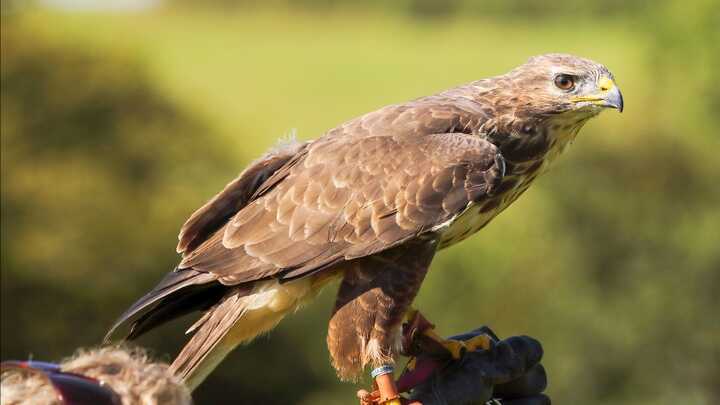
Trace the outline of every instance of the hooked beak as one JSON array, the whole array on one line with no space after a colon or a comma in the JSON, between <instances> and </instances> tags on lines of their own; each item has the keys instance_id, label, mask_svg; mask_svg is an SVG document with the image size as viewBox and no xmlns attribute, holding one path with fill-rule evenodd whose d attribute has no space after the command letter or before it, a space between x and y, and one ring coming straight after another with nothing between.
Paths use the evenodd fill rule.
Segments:
<instances>
[{"instance_id":1,"label":"hooked beak","mask_svg":"<svg viewBox=\"0 0 720 405\"><path fill-rule=\"evenodd\" d=\"M619 89L616 85L613 80L607 77L602 77L598 82L598 86L600 91L599 93L591 96L581 96L577 97L572 101L579 102L587 102L604 107L613 108L618 109L621 113L624 108L624 104L622 95Z\"/></svg>"},{"instance_id":2,"label":"hooked beak","mask_svg":"<svg viewBox=\"0 0 720 405\"><path fill-rule=\"evenodd\" d=\"M612 87L605 91L604 102L604 106L618 109L621 113L624 107L623 98L621 93L618 87L612 82ZM608 81L613 82L609 80L609 78Z\"/></svg>"}]
</instances>

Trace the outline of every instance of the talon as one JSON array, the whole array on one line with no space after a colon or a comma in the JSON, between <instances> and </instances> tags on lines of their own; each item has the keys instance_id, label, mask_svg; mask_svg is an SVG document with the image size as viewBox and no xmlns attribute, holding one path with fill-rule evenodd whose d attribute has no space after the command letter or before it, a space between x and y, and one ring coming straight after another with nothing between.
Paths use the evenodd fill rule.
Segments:
<instances>
[{"instance_id":1,"label":"talon","mask_svg":"<svg viewBox=\"0 0 720 405\"><path fill-rule=\"evenodd\" d=\"M464 343L465 342L453 340L448 339L441 343L450 353L453 359L457 360L464 356L467 351L467 348Z\"/></svg>"},{"instance_id":2,"label":"talon","mask_svg":"<svg viewBox=\"0 0 720 405\"><path fill-rule=\"evenodd\" d=\"M472 338L464 342L465 345L468 351L475 351L479 349L482 350L488 350L492 347L493 339L488 335L483 333Z\"/></svg>"},{"instance_id":3,"label":"talon","mask_svg":"<svg viewBox=\"0 0 720 405\"><path fill-rule=\"evenodd\" d=\"M449 354L453 359L458 360L467 352L490 349L493 341L492 337L486 334L480 334L466 341L450 339L446 339L438 335L434 330L435 326L426 319L420 312L413 308L406 312L405 319L403 326L403 354L410 356L414 356L420 353L445 357Z\"/></svg>"},{"instance_id":4,"label":"talon","mask_svg":"<svg viewBox=\"0 0 720 405\"><path fill-rule=\"evenodd\" d=\"M449 352L452 358L456 360L461 358L464 354L466 352L466 348L464 342L456 340L442 338L433 331L429 330L424 334L429 337L438 343L442 347Z\"/></svg>"},{"instance_id":5,"label":"talon","mask_svg":"<svg viewBox=\"0 0 720 405\"><path fill-rule=\"evenodd\" d=\"M418 354L422 350L417 346L421 343L417 340L421 336L428 330L434 328L434 325L429 322L418 310L412 308L405 313L405 321L402 326L402 355L411 356Z\"/></svg>"},{"instance_id":6,"label":"talon","mask_svg":"<svg viewBox=\"0 0 720 405\"><path fill-rule=\"evenodd\" d=\"M454 360L458 360L467 352L471 352L479 350L487 350L491 348L492 342L492 338L486 334L480 334L466 341L442 338L432 329L428 329L422 333L438 344L448 352Z\"/></svg>"},{"instance_id":7,"label":"talon","mask_svg":"<svg viewBox=\"0 0 720 405\"><path fill-rule=\"evenodd\" d=\"M456 360L460 359L465 353L468 349L465 342L457 340L443 338L437 334L434 330L427 330L424 334L436 342L442 347L449 352L452 358Z\"/></svg>"}]
</instances>

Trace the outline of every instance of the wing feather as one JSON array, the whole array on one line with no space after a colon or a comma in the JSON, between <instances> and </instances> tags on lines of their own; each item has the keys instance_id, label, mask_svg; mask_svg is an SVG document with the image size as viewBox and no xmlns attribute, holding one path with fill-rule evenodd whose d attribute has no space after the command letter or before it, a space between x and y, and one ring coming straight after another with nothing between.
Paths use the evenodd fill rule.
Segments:
<instances>
[{"instance_id":1,"label":"wing feather","mask_svg":"<svg viewBox=\"0 0 720 405\"><path fill-rule=\"evenodd\" d=\"M272 150L262 157L251 164L234 180L208 202L192 214L182 227L178 237L179 241L177 247L177 253L188 253L205 241L211 234L220 228L236 213L249 202L254 192L274 173L294 157L307 144L293 141Z\"/></svg>"},{"instance_id":2,"label":"wing feather","mask_svg":"<svg viewBox=\"0 0 720 405\"><path fill-rule=\"evenodd\" d=\"M183 261L181 266L215 273L225 283L241 283L269 277L295 278L337 262L384 250L429 231L460 213L470 202L482 199L489 189L489 181L498 176L497 164L498 152L494 145L475 135L456 133L420 136L334 137L324 138L309 146L279 183L238 212L222 231L222 238L211 238Z\"/></svg>"}]
</instances>

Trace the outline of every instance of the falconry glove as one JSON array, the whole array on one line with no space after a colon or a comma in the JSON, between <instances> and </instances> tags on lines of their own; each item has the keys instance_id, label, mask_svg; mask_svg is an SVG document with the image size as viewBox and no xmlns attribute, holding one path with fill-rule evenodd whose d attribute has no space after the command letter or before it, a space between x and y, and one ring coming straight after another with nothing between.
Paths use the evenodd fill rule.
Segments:
<instances>
[{"instance_id":1,"label":"falconry glove","mask_svg":"<svg viewBox=\"0 0 720 405\"><path fill-rule=\"evenodd\" d=\"M463 342L469 346L457 359L448 351L417 352L408 364L408 368L398 380L398 385L402 390L415 379L416 385L410 390L409 403L419 403L423 405L485 404L498 405L550 405L550 399L541 393L547 386L546 372L540 363L543 353L542 345L535 339L525 336L516 336L501 340L486 326L468 333L451 337L447 340ZM488 349L473 347L473 341L487 339L491 342ZM423 349L422 338L416 338L414 350ZM418 374L422 380L417 382Z\"/></svg>"}]
</instances>

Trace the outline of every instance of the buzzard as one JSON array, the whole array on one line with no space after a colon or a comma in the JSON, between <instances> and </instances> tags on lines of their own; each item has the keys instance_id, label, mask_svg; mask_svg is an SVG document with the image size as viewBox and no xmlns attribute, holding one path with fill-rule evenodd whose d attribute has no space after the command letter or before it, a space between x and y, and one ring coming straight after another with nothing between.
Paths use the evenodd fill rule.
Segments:
<instances>
[{"instance_id":1,"label":"buzzard","mask_svg":"<svg viewBox=\"0 0 720 405\"><path fill-rule=\"evenodd\" d=\"M180 231L177 249L183 259L158 285L129 308L110 329L109 336L122 326L130 327L125 337L131 339L165 322L195 310L205 314L187 331L193 335L171 366L192 388L198 385L233 348L274 327L286 315L314 297L325 283L341 279L328 330L327 343L334 368L341 379L356 379L366 366L380 367L392 363L399 350L400 325L418 291L435 253L474 234L517 199L571 142L588 120L607 108L623 109L623 99L610 71L600 63L567 54L546 54L534 58L504 75L476 81L437 94L386 107L341 124L314 141L286 143L252 163L239 176L189 218Z\"/></svg>"}]
</instances>

